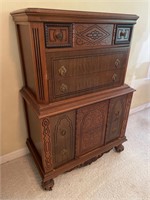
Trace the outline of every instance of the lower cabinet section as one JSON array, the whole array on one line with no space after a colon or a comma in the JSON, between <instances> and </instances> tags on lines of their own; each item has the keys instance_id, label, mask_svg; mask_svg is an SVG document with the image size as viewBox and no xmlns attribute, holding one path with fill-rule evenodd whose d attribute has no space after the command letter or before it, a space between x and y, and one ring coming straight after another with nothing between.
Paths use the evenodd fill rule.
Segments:
<instances>
[{"instance_id":1,"label":"lower cabinet section","mask_svg":"<svg viewBox=\"0 0 150 200\"><path fill-rule=\"evenodd\" d=\"M97 102L91 103L87 105L81 105L73 109L68 111L62 112L62 107L60 113L54 114L46 114L42 117L32 109L30 109L30 104L26 103L26 107L29 131L29 138L27 143L31 152L35 159L39 169L42 174L44 187L45 188L46 181L52 181L51 179L64 172L72 169L85 163L89 163L99 157L104 153L115 147L118 152L123 150L122 142L126 141L125 132L128 117L132 96L133 90L129 91L129 92L125 94L119 95L109 95L109 98L105 98L101 99Z\"/></svg>"}]
</instances>

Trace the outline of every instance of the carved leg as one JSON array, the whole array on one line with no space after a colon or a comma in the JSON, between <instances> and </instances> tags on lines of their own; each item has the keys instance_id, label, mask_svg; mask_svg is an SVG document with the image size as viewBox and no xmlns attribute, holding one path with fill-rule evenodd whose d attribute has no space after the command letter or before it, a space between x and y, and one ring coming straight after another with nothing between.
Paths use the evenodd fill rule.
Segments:
<instances>
[{"instance_id":1,"label":"carved leg","mask_svg":"<svg viewBox=\"0 0 150 200\"><path fill-rule=\"evenodd\" d=\"M51 179L45 182L42 181L42 185L43 189L48 191L52 190L52 189L54 185L54 181L55 180Z\"/></svg>"},{"instance_id":2,"label":"carved leg","mask_svg":"<svg viewBox=\"0 0 150 200\"><path fill-rule=\"evenodd\" d=\"M121 144L115 147L116 152L120 152L119 153L123 151L124 150L124 146Z\"/></svg>"}]
</instances>

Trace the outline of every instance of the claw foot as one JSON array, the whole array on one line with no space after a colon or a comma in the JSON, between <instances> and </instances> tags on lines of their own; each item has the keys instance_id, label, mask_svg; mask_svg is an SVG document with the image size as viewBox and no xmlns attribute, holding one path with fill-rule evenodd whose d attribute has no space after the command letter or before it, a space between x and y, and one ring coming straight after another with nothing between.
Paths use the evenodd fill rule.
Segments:
<instances>
[{"instance_id":1,"label":"claw foot","mask_svg":"<svg viewBox=\"0 0 150 200\"><path fill-rule=\"evenodd\" d=\"M123 151L124 150L124 146L121 144L115 147L116 152L120 152L119 153Z\"/></svg>"},{"instance_id":2,"label":"claw foot","mask_svg":"<svg viewBox=\"0 0 150 200\"><path fill-rule=\"evenodd\" d=\"M43 189L48 191L52 190L52 189L54 185L54 181L55 180L51 179L45 182L42 181L42 185Z\"/></svg>"}]
</instances>

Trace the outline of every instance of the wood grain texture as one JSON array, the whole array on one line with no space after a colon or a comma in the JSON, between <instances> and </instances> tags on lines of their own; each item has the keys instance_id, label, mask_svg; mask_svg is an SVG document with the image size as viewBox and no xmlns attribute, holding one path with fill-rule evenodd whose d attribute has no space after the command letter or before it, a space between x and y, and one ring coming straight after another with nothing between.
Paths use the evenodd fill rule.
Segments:
<instances>
[{"instance_id":1,"label":"wood grain texture","mask_svg":"<svg viewBox=\"0 0 150 200\"><path fill-rule=\"evenodd\" d=\"M76 157L80 157L79 156L84 154L103 145L104 143L104 136L105 132L106 122L107 115L106 115L108 107L108 101L106 101L99 103L95 104L85 107L81 108L77 110L77 121L76 140Z\"/></svg>"}]
</instances>

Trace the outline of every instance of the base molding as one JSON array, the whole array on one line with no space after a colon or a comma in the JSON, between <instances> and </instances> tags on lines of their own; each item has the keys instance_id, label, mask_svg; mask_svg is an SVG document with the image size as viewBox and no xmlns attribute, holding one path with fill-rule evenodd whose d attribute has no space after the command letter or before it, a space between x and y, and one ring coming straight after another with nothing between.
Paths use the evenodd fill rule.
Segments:
<instances>
[{"instance_id":1,"label":"base molding","mask_svg":"<svg viewBox=\"0 0 150 200\"><path fill-rule=\"evenodd\" d=\"M16 151L12 152L8 154L6 154L2 156L0 156L0 164L2 164L10 161L23 156L27 155L29 152L28 148L26 147L27 148L23 148ZM135 113L143 110L150 107L150 103L145 103L147 104L143 104L137 107L131 109L130 111L130 115L134 114Z\"/></svg>"}]
</instances>

